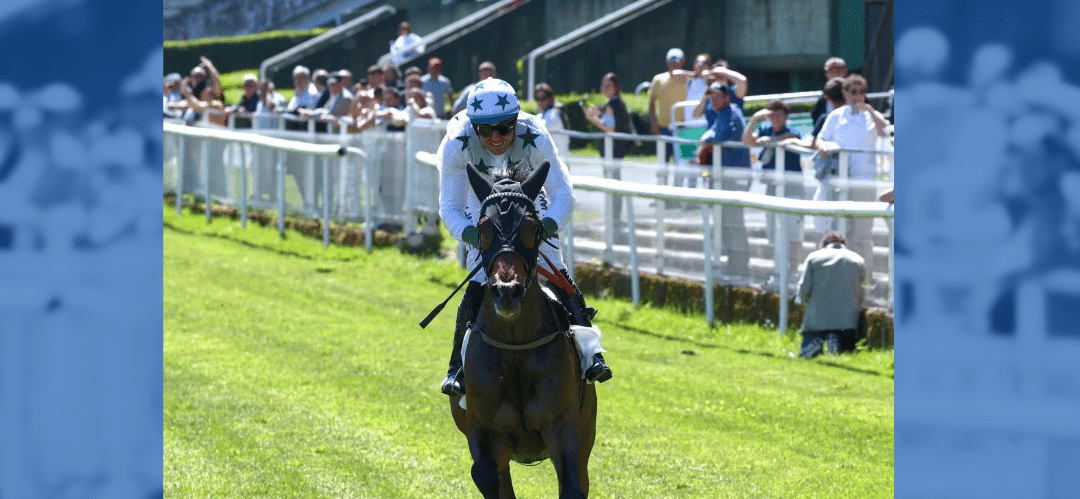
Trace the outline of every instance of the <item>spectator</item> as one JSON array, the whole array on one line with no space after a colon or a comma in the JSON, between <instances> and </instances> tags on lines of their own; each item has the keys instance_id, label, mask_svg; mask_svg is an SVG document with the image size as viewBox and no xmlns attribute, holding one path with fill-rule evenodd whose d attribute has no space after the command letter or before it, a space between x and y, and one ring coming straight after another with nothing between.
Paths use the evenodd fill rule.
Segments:
<instances>
[{"instance_id":1,"label":"spectator","mask_svg":"<svg viewBox=\"0 0 1080 499\"><path fill-rule=\"evenodd\" d=\"M368 82L371 88L380 88L385 87L385 74L382 67L377 65L373 65L368 68Z\"/></svg>"},{"instance_id":2,"label":"spectator","mask_svg":"<svg viewBox=\"0 0 1080 499\"><path fill-rule=\"evenodd\" d=\"M407 114L407 120L411 121L414 119L419 118L435 120L437 116L434 109L429 106L426 93L422 88L411 88L406 91L406 106L405 110Z\"/></svg>"},{"instance_id":3,"label":"spectator","mask_svg":"<svg viewBox=\"0 0 1080 499\"><path fill-rule=\"evenodd\" d=\"M335 74L336 77L342 81L345 89L352 89L355 84L352 72L347 69L339 69Z\"/></svg>"},{"instance_id":4,"label":"spectator","mask_svg":"<svg viewBox=\"0 0 1080 499\"><path fill-rule=\"evenodd\" d=\"M375 88L361 91L357 93L350 115L353 120L353 124L348 127L348 133L357 133L367 129L373 127L376 121L375 114L379 107L379 103L383 89L379 88Z\"/></svg>"},{"instance_id":5,"label":"spectator","mask_svg":"<svg viewBox=\"0 0 1080 499\"><path fill-rule=\"evenodd\" d=\"M864 294L863 284L865 280L866 266L861 256L846 248L846 239L837 232L829 231L821 239L821 248L807 255L798 291L799 300L806 305L801 328L803 339L799 357L811 358L821 353L823 343L828 343L830 355L854 350L858 337L858 325Z\"/></svg>"},{"instance_id":6,"label":"spectator","mask_svg":"<svg viewBox=\"0 0 1080 499\"><path fill-rule=\"evenodd\" d=\"M259 89L258 80L254 74L248 73L243 76L242 81L243 94L238 105L228 107L228 113L240 115L235 120L235 128L252 128L251 114L252 116L257 109L260 98L258 91Z\"/></svg>"},{"instance_id":7,"label":"spectator","mask_svg":"<svg viewBox=\"0 0 1080 499\"><path fill-rule=\"evenodd\" d=\"M687 82L692 73L681 69L685 63L683 51L678 48L672 48L667 53L665 59L667 71L654 76L649 88L649 102L648 109L651 131L652 135L661 135L672 136L674 131L670 128L671 120L671 108L676 103L687 99ZM672 142L666 142L666 157L669 161L673 159L673 146ZM676 185L681 184L677 176Z\"/></svg>"},{"instance_id":8,"label":"spectator","mask_svg":"<svg viewBox=\"0 0 1080 499\"><path fill-rule=\"evenodd\" d=\"M390 50L394 64L399 65L423 52L425 48L421 37L411 32L411 26L406 20L399 24L398 32L399 36L391 44Z\"/></svg>"},{"instance_id":9,"label":"spectator","mask_svg":"<svg viewBox=\"0 0 1080 499\"><path fill-rule=\"evenodd\" d=\"M442 69L442 61L437 57L432 57L428 62L428 73L421 78L423 89L432 95L431 105L441 119L448 119L450 114L447 110L447 104L451 102L453 93L451 81L441 73Z\"/></svg>"},{"instance_id":10,"label":"spectator","mask_svg":"<svg viewBox=\"0 0 1080 499\"><path fill-rule=\"evenodd\" d=\"M400 93L396 88L388 87L382 90L383 105L375 114L376 122L376 126L385 126L386 130L391 131L403 131L408 120L408 114L405 112Z\"/></svg>"},{"instance_id":11,"label":"spectator","mask_svg":"<svg viewBox=\"0 0 1080 499\"><path fill-rule=\"evenodd\" d=\"M831 57L824 63L824 68L825 78L827 82L834 78L846 78L849 74L845 60L839 57ZM811 111L812 122L816 123L819 117L827 115L835 109L833 102L828 99L825 95L822 95L815 104Z\"/></svg>"},{"instance_id":12,"label":"spectator","mask_svg":"<svg viewBox=\"0 0 1080 499\"><path fill-rule=\"evenodd\" d=\"M400 91L404 89L404 83L401 78L401 74L398 68L392 64L383 65L384 81L384 85L388 87L393 87Z\"/></svg>"},{"instance_id":13,"label":"spectator","mask_svg":"<svg viewBox=\"0 0 1080 499\"><path fill-rule=\"evenodd\" d=\"M279 128L279 121L274 117L282 112L286 107L286 101L283 95L276 91L275 85L268 79L264 79L260 82L259 95L259 101L255 113L258 117L256 121L257 128L264 129L275 129Z\"/></svg>"},{"instance_id":14,"label":"spectator","mask_svg":"<svg viewBox=\"0 0 1080 499\"><path fill-rule=\"evenodd\" d=\"M451 111L451 115L455 115L465 109L468 98L475 84L472 84L465 87L454 104ZM488 78L497 78L497 73L495 65L489 61L484 61L479 65L478 72L478 83Z\"/></svg>"},{"instance_id":15,"label":"spectator","mask_svg":"<svg viewBox=\"0 0 1080 499\"><path fill-rule=\"evenodd\" d=\"M185 120L190 121L194 121L201 114L205 113L208 122L224 127L226 124L226 112L224 103L219 96L214 94L213 85L202 85L202 95L196 96L193 89L198 85L190 84L182 85L181 90L185 97L188 103L188 112L190 113L185 115Z\"/></svg>"},{"instance_id":16,"label":"spectator","mask_svg":"<svg viewBox=\"0 0 1080 499\"><path fill-rule=\"evenodd\" d=\"M163 78L163 113L165 117L170 118L181 119L187 107L187 101L180 89L181 85L181 76L177 73L170 73Z\"/></svg>"},{"instance_id":17,"label":"spectator","mask_svg":"<svg viewBox=\"0 0 1080 499\"><path fill-rule=\"evenodd\" d=\"M181 85L188 87L191 92L185 92L181 89L185 96L189 93L196 98L204 97L204 90L210 87L210 101L216 99L224 102L223 91L220 81L220 75L211 61L204 56L200 56L200 63L191 70L189 78ZM200 113L188 107L182 118L190 123L200 119ZM223 118L219 116L214 120L224 124Z\"/></svg>"},{"instance_id":18,"label":"spectator","mask_svg":"<svg viewBox=\"0 0 1080 499\"><path fill-rule=\"evenodd\" d=\"M628 110L620 95L620 79L615 73L609 72L603 76L600 89L602 94L609 99L602 111L597 106L590 106L584 110L585 117L601 131L605 133L617 132L622 133L632 133L630 117ZM614 140L613 158L622 159L629 151L633 144L631 140ZM615 178L619 178L617 172Z\"/></svg>"},{"instance_id":19,"label":"spectator","mask_svg":"<svg viewBox=\"0 0 1080 499\"><path fill-rule=\"evenodd\" d=\"M815 141L821 155L829 157L839 154L838 149L876 149L879 137L886 137L888 124L882 115L866 103L866 81L861 75L849 75L844 81L843 89L845 105L829 113ZM850 222L849 235L852 249L861 255L868 266L873 269L873 248L871 234L873 218L852 218ZM860 181L873 181L877 173L878 156L868 153L853 153L848 155L848 179ZM848 199L855 201L876 201L876 188L871 185L855 185L848 188ZM835 175L827 175L822 179L814 200L828 200L837 199L836 187L832 183Z\"/></svg>"},{"instance_id":20,"label":"spectator","mask_svg":"<svg viewBox=\"0 0 1080 499\"><path fill-rule=\"evenodd\" d=\"M416 89L422 91L425 95L425 100L429 105L433 100L433 95L423 89L422 77L418 74L411 74L405 78L404 89L404 95L408 96L409 90Z\"/></svg>"},{"instance_id":21,"label":"spectator","mask_svg":"<svg viewBox=\"0 0 1080 499\"><path fill-rule=\"evenodd\" d=\"M566 130L567 128L560 104L555 101L553 88L548 84L543 82L534 86L534 94L539 112L538 116L543 120L549 132ZM553 143L556 147L559 156L565 159L569 154L569 145L570 139L568 135L559 133L551 133Z\"/></svg>"},{"instance_id":22,"label":"spectator","mask_svg":"<svg viewBox=\"0 0 1080 499\"><path fill-rule=\"evenodd\" d=\"M699 162L703 165L711 165L713 145L728 141L742 141L744 127L742 111L731 103L732 86L716 81L711 84L706 96L707 107L704 112L710 128L701 137L698 152ZM726 251L728 258L727 275L742 277L749 277L749 243L742 207L726 206L722 209L721 224L722 247ZM750 166L749 150L744 147L727 146L722 148L721 163L723 169L744 169L747 174ZM722 183L713 178L713 187L728 190L747 191L749 187L749 175L736 179L728 175L722 177ZM695 117L701 117L695 108Z\"/></svg>"},{"instance_id":23,"label":"spectator","mask_svg":"<svg viewBox=\"0 0 1080 499\"><path fill-rule=\"evenodd\" d=\"M316 86L312 83L310 70L306 67L301 65L296 65L293 71L293 96L287 105L285 112L294 117L299 117L300 113L299 109L316 109L319 95ZM297 121L286 121L286 128L292 130L306 130L304 124Z\"/></svg>"},{"instance_id":24,"label":"spectator","mask_svg":"<svg viewBox=\"0 0 1080 499\"><path fill-rule=\"evenodd\" d=\"M760 159L762 169L776 171L777 156L782 153L784 158L784 197L804 200L805 196L800 154L794 152L779 150L779 146L799 139L799 135L787 125L789 112L786 104L780 98L769 102L766 107L753 115L747 125L742 137L743 144L752 147L763 147ZM787 219L788 227L787 233L789 264L789 272L795 272L802 259L802 247L804 218L802 215L780 214ZM776 248L775 219L771 216L766 216L767 233ZM766 195L774 196L777 192L777 184L769 175L762 178L766 183ZM767 123L758 130L758 125L763 122Z\"/></svg>"},{"instance_id":25,"label":"spectator","mask_svg":"<svg viewBox=\"0 0 1080 499\"><path fill-rule=\"evenodd\" d=\"M259 99L255 113L255 122L256 128L266 130L280 129L279 115L286 109L286 100L284 96L277 92L273 82L268 79L264 79L260 82L259 93ZM276 187L275 176L272 169L265 166L272 163L275 151L259 147L254 147L251 162L254 179L255 192L253 193L254 199L270 201L275 199Z\"/></svg>"},{"instance_id":26,"label":"spectator","mask_svg":"<svg viewBox=\"0 0 1080 499\"><path fill-rule=\"evenodd\" d=\"M318 93L318 98L315 104L316 109L324 106L329 99L330 96L328 86L328 82L330 75L327 70L319 68L312 72L312 81L315 86Z\"/></svg>"},{"instance_id":27,"label":"spectator","mask_svg":"<svg viewBox=\"0 0 1080 499\"><path fill-rule=\"evenodd\" d=\"M351 92L345 87L344 82L340 80L337 76L331 76L327 81L328 89L330 96L325 106L316 110L318 119L325 121L337 122L339 118L348 116L352 106L353 96Z\"/></svg>"},{"instance_id":28,"label":"spectator","mask_svg":"<svg viewBox=\"0 0 1080 499\"><path fill-rule=\"evenodd\" d=\"M731 100L742 112L744 103L744 99L748 91L748 80L743 74L730 69L728 61L724 59L718 59L707 76L710 84L714 81L719 81L723 84L731 87Z\"/></svg>"},{"instance_id":29,"label":"spectator","mask_svg":"<svg viewBox=\"0 0 1080 499\"><path fill-rule=\"evenodd\" d=\"M632 133L630 117L628 110L620 95L620 79L615 73L609 72L603 76L600 88L602 94L609 99L604 107L603 112L595 106L590 106L584 110L586 119L604 133ZM613 157L617 159L623 158L632 146L632 140L613 140ZM613 202L613 213L616 224L621 223L622 196L612 196ZM607 177L621 181L621 167L616 167L611 169ZM618 227L620 233L622 228Z\"/></svg>"},{"instance_id":30,"label":"spectator","mask_svg":"<svg viewBox=\"0 0 1080 499\"><path fill-rule=\"evenodd\" d=\"M406 79L411 75L415 75L418 77L422 76L423 72L418 66L413 65L406 68L403 74Z\"/></svg>"},{"instance_id":31,"label":"spectator","mask_svg":"<svg viewBox=\"0 0 1080 499\"><path fill-rule=\"evenodd\" d=\"M712 63L711 56L705 52L696 56L693 65L693 76L688 81L687 85L688 87L686 100L699 100L703 98L710 82L707 80L707 76L710 71Z\"/></svg>"}]
</instances>

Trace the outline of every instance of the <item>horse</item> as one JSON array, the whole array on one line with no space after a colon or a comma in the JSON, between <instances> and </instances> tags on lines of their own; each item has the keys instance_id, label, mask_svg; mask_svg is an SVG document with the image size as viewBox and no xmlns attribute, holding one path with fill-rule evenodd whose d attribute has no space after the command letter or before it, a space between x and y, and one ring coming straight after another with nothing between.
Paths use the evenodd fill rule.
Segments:
<instances>
[{"instance_id":1,"label":"horse","mask_svg":"<svg viewBox=\"0 0 1080 499\"><path fill-rule=\"evenodd\" d=\"M586 498L589 490L588 461L594 444L597 407L595 385L584 382L579 354L566 317L543 289L537 275L538 256L543 239L542 225L534 205L550 166L545 162L522 182L497 171L491 180L467 164L468 176L473 191L482 202L479 223L481 263L488 276L482 308L464 347L465 396L450 396L451 411L458 429L466 436L473 461L470 474L485 499L515 497L508 463L533 464L550 458L558 478L560 498Z\"/></svg>"}]
</instances>

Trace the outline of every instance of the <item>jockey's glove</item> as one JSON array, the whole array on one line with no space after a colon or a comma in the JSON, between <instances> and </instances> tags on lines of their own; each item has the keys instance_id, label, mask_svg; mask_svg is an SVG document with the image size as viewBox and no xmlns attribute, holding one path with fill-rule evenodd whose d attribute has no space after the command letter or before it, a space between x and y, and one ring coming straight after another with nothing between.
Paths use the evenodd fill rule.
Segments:
<instances>
[{"instance_id":1,"label":"jockey's glove","mask_svg":"<svg viewBox=\"0 0 1080 499\"><path fill-rule=\"evenodd\" d=\"M475 226L471 225L466 227L463 231L461 236L461 240L465 243L474 247L475 248L479 248L479 239L480 235L478 230Z\"/></svg>"},{"instance_id":2,"label":"jockey's glove","mask_svg":"<svg viewBox=\"0 0 1080 499\"><path fill-rule=\"evenodd\" d=\"M545 238L546 237L551 237L555 235L558 229L558 225L556 221L550 217L546 217L541 221Z\"/></svg>"}]
</instances>

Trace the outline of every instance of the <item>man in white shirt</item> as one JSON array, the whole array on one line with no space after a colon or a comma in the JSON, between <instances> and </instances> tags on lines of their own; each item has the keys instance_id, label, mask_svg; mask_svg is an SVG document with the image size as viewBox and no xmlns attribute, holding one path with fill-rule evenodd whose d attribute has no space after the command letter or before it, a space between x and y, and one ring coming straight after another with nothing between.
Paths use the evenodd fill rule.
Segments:
<instances>
[{"instance_id":1,"label":"man in white shirt","mask_svg":"<svg viewBox=\"0 0 1080 499\"><path fill-rule=\"evenodd\" d=\"M407 60L423 52L425 47L422 42L422 38L411 31L411 26L408 22L404 21L399 24L398 32L400 36L392 42L390 49L393 61L395 65L400 65Z\"/></svg>"},{"instance_id":2,"label":"man in white shirt","mask_svg":"<svg viewBox=\"0 0 1080 499\"><path fill-rule=\"evenodd\" d=\"M861 75L849 75L844 81L843 90L846 104L832 111L826 118L816 142L820 154L828 155L839 154L839 149L858 149L871 150L877 148L878 137L887 137L888 121L866 102L867 82ZM854 218L849 220L849 244L852 250L860 254L869 268L873 268L873 247L871 237L873 218ZM876 177L878 158L876 154L862 153L849 153L848 179L860 181L872 181ZM837 200L837 188L834 184L835 175L827 175L822 179L814 200ZM847 199L854 201L876 201L876 189L869 185L856 185L849 188ZM821 232L828 227L817 227Z\"/></svg>"}]
</instances>

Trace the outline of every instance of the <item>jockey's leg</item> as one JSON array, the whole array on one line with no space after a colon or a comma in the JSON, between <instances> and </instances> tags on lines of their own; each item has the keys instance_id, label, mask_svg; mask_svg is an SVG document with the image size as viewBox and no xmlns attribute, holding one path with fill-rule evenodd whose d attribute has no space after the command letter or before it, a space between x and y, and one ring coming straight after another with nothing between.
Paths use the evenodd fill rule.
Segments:
<instances>
[{"instance_id":1,"label":"jockey's leg","mask_svg":"<svg viewBox=\"0 0 1080 499\"><path fill-rule=\"evenodd\" d=\"M576 283L566 270L565 265L562 261L558 248L545 245L541 250L557 268L548 270L560 273L570 284L574 291L570 293L558 286L554 286L557 295L570 314L571 323L575 325L591 327L591 322L597 311L584 303L584 297ZM607 366L602 353L598 352L593 355L593 363L584 373L586 379L591 382L604 382L612 377L611 369ZM558 238L553 238L552 242L557 246ZM547 262L545 261L541 264L548 268Z\"/></svg>"},{"instance_id":2,"label":"jockey's leg","mask_svg":"<svg viewBox=\"0 0 1080 499\"><path fill-rule=\"evenodd\" d=\"M453 344L453 349L451 355L446 379L441 384L441 392L447 395L455 393L464 394L463 362L461 352L462 345L468 324L476 319L482 304L484 295L483 284L471 280L467 285L457 313Z\"/></svg>"}]
</instances>

